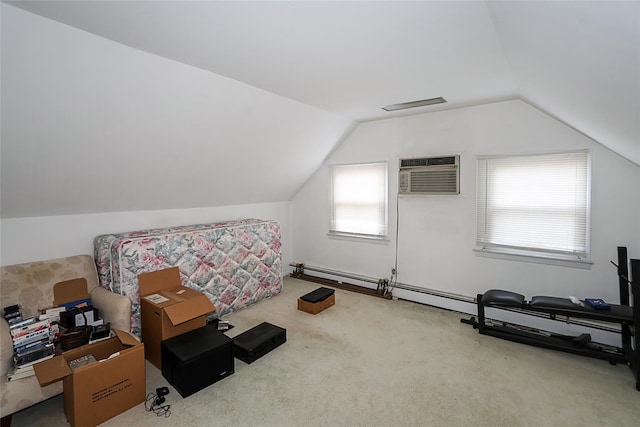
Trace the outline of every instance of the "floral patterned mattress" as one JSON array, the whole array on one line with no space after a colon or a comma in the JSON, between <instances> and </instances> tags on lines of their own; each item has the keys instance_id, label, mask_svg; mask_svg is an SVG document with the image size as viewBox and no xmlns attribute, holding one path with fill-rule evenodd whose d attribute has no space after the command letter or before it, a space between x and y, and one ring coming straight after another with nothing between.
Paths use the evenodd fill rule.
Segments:
<instances>
[{"instance_id":1,"label":"floral patterned mattress","mask_svg":"<svg viewBox=\"0 0 640 427\"><path fill-rule=\"evenodd\" d=\"M137 275L143 273L179 266L182 284L206 294L216 308L215 315L219 317L280 293L282 289L281 238L280 227L276 221L251 219L208 224L201 224L96 236L93 242L100 286L129 297L132 303L132 332L140 337L140 297Z\"/></svg>"}]
</instances>

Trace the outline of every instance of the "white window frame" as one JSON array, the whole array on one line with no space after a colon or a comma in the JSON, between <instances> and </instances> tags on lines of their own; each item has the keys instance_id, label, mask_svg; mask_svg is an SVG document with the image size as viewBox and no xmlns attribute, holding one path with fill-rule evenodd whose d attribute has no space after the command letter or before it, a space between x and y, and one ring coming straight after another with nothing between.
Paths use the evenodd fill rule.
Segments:
<instances>
[{"instance_id":1,"label":"white window frame","mask_svg":"<svg viewBox=\"0 0 640 427\"><path fill-rule=\"evenodd\" d=\"M588 269L592 263L590 259L590 196L591 156L588 150L504 156L478 156L477 167L477 239L475 252L481 256L567 266ZM562 176L563 182L552 178ZM550 233L540 234L543 229ZM527 186L526 193L521 190ZM562 175L555 175L559 170Z\"/></svg>"},{"instance_id":2,"label":"white window frame","mask_svg":"<svg viewBox=\"0 0 640 427\"><path fill-rule=\"evenodd\" d=\"M337 164L329 165L329 200L330 212L329 237L360 238L378 240L386 240L388 231L388 163L384 161L354 164ZM360 170L367 174L382 172L383 176L374 176L374 181L367 184L366 180L372 176L357 175ZM360 213L370 220L363 222L355 220Z\"/></svg>"}]
</instances>

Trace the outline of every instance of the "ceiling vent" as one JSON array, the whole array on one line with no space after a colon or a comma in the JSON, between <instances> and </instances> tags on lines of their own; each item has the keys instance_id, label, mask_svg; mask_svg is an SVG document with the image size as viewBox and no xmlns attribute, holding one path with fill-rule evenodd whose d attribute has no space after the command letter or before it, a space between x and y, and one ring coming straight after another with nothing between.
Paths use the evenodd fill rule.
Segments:
<instances>
[{"instance_id":1,"label":"ceiling vent","mask_svg":"<svg viewBox=\"0 0 640 427\"><path fill-rule=\"evenodd\" d=\"M412 108L431 105L443 103L447 102L443 97L439 97L437 98L433 98L424 100L408 102L397 104L389 105L382 107L383 110L388 111L394 111Z\"/></svg>"},{"instance_id":2,"label":"ceiling vent","mask_svg":"<svg viewBox=\"0 0 640 427\"><path fill-rule=\"evenodd\" d=\"M459 182L459 155L451 156L404 159L400 159L399 183L399 195L456 195L460 193Z\"/></svg>"}]
</instances>

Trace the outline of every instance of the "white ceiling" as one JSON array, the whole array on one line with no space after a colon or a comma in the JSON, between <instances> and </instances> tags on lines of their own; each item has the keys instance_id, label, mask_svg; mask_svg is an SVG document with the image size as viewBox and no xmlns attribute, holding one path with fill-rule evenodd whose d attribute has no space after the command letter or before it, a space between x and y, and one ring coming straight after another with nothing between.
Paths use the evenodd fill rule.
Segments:
<instances>
[{"instance_id":1,"label":"white ceiling","mask_svg":"<svg viewBox=\"0 0 640 427\"><path fill-rule=\"evenodd\" d=\"M340 1L301 2L140 1L30 1L9 3L41 15L151 53L189 64L357 121L368 121L404 114L383 112L382 105L443 96L448 104L411 110L411 114L515 98L522 98L640 165L640 2L561 1L557 2L411 1L344 2Z\"/></svg>"},{"instance_id":2,"label":"white ceiling","mask_svg":"<svg viewBox=\"0 0 640 427\"><path fill-rule=\"evenodd\" d=\"M448 108L495 100L512 99L518 95L485 2L228 2L206 1L81 2L30 1L11 3L33 12L136 48L217 73L262 89L359 121L387 118L391 115L380 109L383 105L442 96L449 101Z\"/></svg>"},{"instance_id":3,"label":"white ceiling","mask_svg":"<svg viewBox=\"0 0 640 427\"><path fill-rule=\"evenodd\" d=\"M327 136L344 133L351 121L366 121L521 98L640 166L640 2L514 1L373 1L290 1L1 1L19 8L125 45L198 68L217 81L219 76L283 97L289 102L277 111L302 110L294 133L291 124L266 131L267 123L257 123L265 129L262 144L271 145L274 158L296 167L269 180L270 185L258 193L249 184L228 195L216 187L215 203L230 204L287 200L341 139ZM82 207L75 198L67 205L54 207L54 198L67 202L56 192L70 183L56 182L50 172L46 182L28 178L30 172L19 164L3 163L3 218L116 210L156 209L194 206L202 191L161 206L157 194L150 192L146 201L123 195L122 203L96 207L96 201L88 198ZM443 96L446 104L389 113L380 108L385 105ZM232 158L241 156L255 140L253 136L234 133L234 144L215 147ZM3 158L10 160L32 147L17 139L8 146L3 142ZM15 97L31 92L27 86L46 79L30 78L5 92ZM66 152L69 134L62 133L49 141L51 152ZM24 206L22 191L38 192L38 206ZM67 52L74 61L83 53L71 51L86 40L74 37L74 44L55 53ZM64 89L43 81L35 90L49 91L51 99ZM124 57L105 44L103 59ZM145 159L145 146L139 147L132 158L134 163ZM125 180L104 180L103 187L120 188ZM220 177L228 176L230 165L220 164L215 168ZM104 147L92 147L108 160L114 155ZM112 112L97 124L116 116L126 118L125 112ZM243 115L259 118L259 105ZM115 79L126 79L133 68L126 68ZM177 176L174 194L185 194ZM10 108L6 119L20 114L20 108ZM131 64L153 61L138 55ZM26 134L30 129L14 125L16 132ZM81 72L82 68L70 63L68 70ZM43 174L48 168L44 156L40 165ZM210 143L194 137L191 145ZM14 49L9 58L23 60ZM10 68L14 73L27 72L18 66ZM165 75L148 77L156 83ZM162 73L171 73L172 67L164 66ZM96 132L87 125L86 135ZM184 116L186 124L196 119ZM51 132L55 126L38 131ZM79 134L77 141L88 139Z\"/></svg>"}]
</instances>

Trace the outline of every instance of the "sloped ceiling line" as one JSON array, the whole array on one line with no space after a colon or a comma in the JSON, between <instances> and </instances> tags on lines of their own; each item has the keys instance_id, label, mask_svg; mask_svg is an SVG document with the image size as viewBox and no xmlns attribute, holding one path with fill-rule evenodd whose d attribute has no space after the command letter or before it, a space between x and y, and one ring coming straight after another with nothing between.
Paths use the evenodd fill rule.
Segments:
<instances>
[{"instance_id":1,"label":"sloped ceiling line","mask_svg":"<svg viewBox=\"0 0 640 427\"><path fill-rule=\"evenodd\" d=\"M67 214L72 191L59 193L66 185L79 194L90 194L97 185L111 204L89 199L72 213L89 213L92 209L121 210L208 206L289 200L356 123L520 98L640 166L640 2L216 2L170 2L56 1L2 2L3 100L19 100L19 106L3 102L2 217ZM89 183L55 176L54 159L89 175L93 169L82 162L90 144L104 163L118 163L128 177L101 175ZM164 191L173 195L163 200L161 189L150 189L134 197L133 183L147 178L150 172L138 166L151 158L167 171L173 169L172 159L188 167L175 170ZM381 106L439 96L448 99L446 104L388 113ZM245 156L254 179L229 181L231 158ZM33 206L21 199L20 191L32 185ZM203 148L214 155L204 159L188 155ZM18 52L19 43L31 42L34 50ZM57 106L41 112L43 98ZM52 179L43 184L32 169ZM287 170L267 166L284 162L291 167ZM182 68L164 58L191 66ZM29 164L11 163L28 157ZM46 140L45 147L32 145Z\"/></svg>"}]
</instances>

